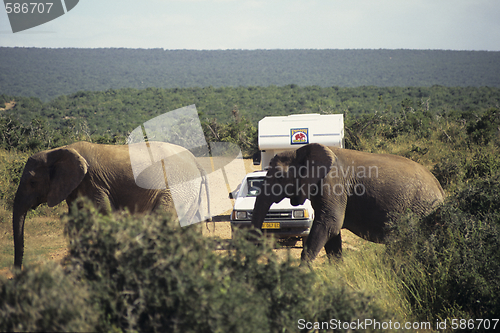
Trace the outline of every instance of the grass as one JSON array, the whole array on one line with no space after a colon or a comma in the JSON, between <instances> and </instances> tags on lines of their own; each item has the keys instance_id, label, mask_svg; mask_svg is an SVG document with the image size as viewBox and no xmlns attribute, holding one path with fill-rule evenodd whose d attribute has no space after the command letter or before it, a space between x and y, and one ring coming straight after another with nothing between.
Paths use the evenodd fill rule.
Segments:
<instances>
[{"instance_id":1,"label":"grass","mask_svg":"<svg viewBox=\"0 0 500 333\"><path fill-rule=\"evenodd\" d=\"M356 249L345 249L343 252L343 257L341 261L331 264L327 261L313 266L316 273L320 279L334 281L345 285L351 290L363 293L372 297L374 303L379 307L394 315L394 320L402 321L411 319L411 308L405 296L405 291L400 279L396 275L389 267L385 253L385 246L381 244L376 244L360 239L356 242Z\"/></svg>"},{"instance_id":2,"label":"grass","mask_svg":"<svg viewBox=\"0 0 500 333\"><path fill-rule=\"evenodd\" d=\"M55 210L46 206L42 206L33 212L29 213L25 223L25 231L24 235L25 249L23 263L27 264L56 259L60 259L61 254L67 252L67 241L63 234L64 226L59 217L60 214L65 211L65 205L59 205ZM3 204L0 209L0 269L12 268L14 260L14 249L12 225L12 213L6 210Z\"/></svg>"}]
</instances>

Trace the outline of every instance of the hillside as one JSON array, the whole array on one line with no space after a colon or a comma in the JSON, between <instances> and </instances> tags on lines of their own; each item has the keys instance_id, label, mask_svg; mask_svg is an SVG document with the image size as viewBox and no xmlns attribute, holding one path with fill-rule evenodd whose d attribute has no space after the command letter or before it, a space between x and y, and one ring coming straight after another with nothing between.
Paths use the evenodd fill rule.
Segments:
<instances>
[{"instance_id":1,"label":"hillside","mask_svg":"<svg viewBox=\"0 0 500 333\"><path fill-rule=\"evenodd\" d=\"M414 86L427 87L438 85L453 87L500 87L500 52L425 50L232 50L210 51L147 49L57 49L35 48L4 48L0 49L0 94L37 97L44 101L79 91L101 91L110 89L129 88L143 89L148 87L167 88L201 87L282 86L293 84L300 86L339 87L357 87L361 86L396 87Z\"/></svg>"}]
</instances>

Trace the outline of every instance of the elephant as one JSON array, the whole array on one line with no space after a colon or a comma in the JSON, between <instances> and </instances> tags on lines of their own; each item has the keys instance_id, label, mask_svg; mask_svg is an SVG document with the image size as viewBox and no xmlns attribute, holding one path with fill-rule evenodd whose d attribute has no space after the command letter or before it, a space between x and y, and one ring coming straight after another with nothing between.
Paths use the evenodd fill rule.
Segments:
<instances>
[{"instance_id":1,"label":"elephant","mask_svg":"<svg viewBox=\"0 0 500 333\"><path fill-rule=\"evenodd\" d=\"M70 211L73 203L79 197L86 197L103 213L127 208L131 213L149 213L162 207L188 222L201 221L205 216L201 211L202 185L205 186L208 207L209 203L209 193L206 173L191 153L183 147L163 142L150 142L146 144L116 145L108 145L85 142L77 142L66 146L39 152L31 156L26 162L14 200L13 209L13 228L15 253L14 266L21 269L24 250L24 225L27 212L43 203L53 207L66 199ZM139 175L133 168L142 163ZM173 197L182 198L174 202ZM210 212L208 208L208 220Z\"/></svg>"},{"instance_id":2,"label":"elephant","mask_svg":"<svg viewBox=\"0 0 500 333\"><path fill-rule=\"evenodd\" d=\"M261 229L262 224L271 205L289 197L292 205L302 205L306 198L310 200L315 213L315 217L301 255L302 262L309 263L315 259L320 250L324 246L329 259L340 258L342 253L341 229L344 228L369 241L381 243L386 239L386 228L392 214L403 213L409 209L421 216L427 215L444 201L445 194L437 179L423 166L404 157L388 154L377 154L340 148L330 148L318 143L312 143L291 151L286 151L276 155L272 159L260 192L255 201L252 223L254 228Z\"/></svg>"}]
</instances>

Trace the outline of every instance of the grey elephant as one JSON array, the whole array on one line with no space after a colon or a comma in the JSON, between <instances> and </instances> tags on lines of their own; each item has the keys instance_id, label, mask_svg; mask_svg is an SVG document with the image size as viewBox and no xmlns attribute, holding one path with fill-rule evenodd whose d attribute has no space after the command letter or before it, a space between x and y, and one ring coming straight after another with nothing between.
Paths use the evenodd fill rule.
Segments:
<instances>
[{"instance_id":1,"label":"grey elephant","mask_svg":"<svg viewBox=\"0 0 500 333\"><path fill-rule=\"evenodd\" d=\"M50 208L65 200L70 208L79 196L87 197L103 212L127 208L133 213L147 213L162 207L188 222L202 221L206 215L201 211L202 185L206 186L207 206L209 206L209 195L206 174L195 158L188 150L176 145L160 142L151 142L147 144L119 145L104 145L85 142L78 142L70 145L40 152L33 155L27 161L15 196L13 208L13 227L15 254L14 265L21 268L24 249L24 225L27 212L46 202ZM181 198L174 203L173 197Z\"/></svg>"},{"instance_id":2,"label":"grey elephant","mask_svg":"<svg viewBox=\"0 0 500 333\"><path fill-rule=\"evenodd\" d=\"M302 262L310 262L315 258L323 246L329 257L340 257L342 252L341 229L345 228L365 239L375 242L383 242L385 237L385 227L392 213L402 213L409 209L420 215L426 215L444 200L444 191L435 177L423 166L406 158L394 155L370 153L338 148L329 148L323 145L314 143L302 147L294 151L288 151L276 155L272 160L260 193L256 199L252 221L253 226L260 229L270 206L286 197L290 198L292 205L299 205L309 198L316 214L301 256Z\"/></svg>"}]
</instances>

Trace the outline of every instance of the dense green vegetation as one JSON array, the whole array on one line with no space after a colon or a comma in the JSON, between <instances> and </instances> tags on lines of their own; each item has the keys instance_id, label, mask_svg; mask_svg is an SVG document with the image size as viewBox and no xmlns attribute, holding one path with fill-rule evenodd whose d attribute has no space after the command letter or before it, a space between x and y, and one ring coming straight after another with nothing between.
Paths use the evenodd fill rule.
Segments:
<instances>
[{"instance_id":1,"label":"dense green vegetation","mask_svg":"<svg viewBox=\"0 0 500 333\"><path fill-rule=\"evenodd\" d=\"M421 318L461 318L465 319L498 318L500 311L500 282L498 278L500 271L500 185L497 167L493 178L473 179L440 209L423 220L411 215L394 220L393 226L392 240L387 247L388 257L400 259L392 261L393 267L407 288L414 313Z\"/></svg>"},{"instance_id":2,"label":"dense green vegetation","mask_svg":"<svg viewBox=\"0 0 500 333\"><path fill-rule=\"evenodd\" d=\"M65 231L70 241L70 256L64 266L64 271L52 265L27 268L12 280L0 282L0 330L5 331L129 331L152 332L268 332L297 331L299 318L308 318L308 321L329 322L331 318L351 322L353 318L389 321L392 317L373 303L368 296L319 277L307 269L299 270L291 259L280 262L268 242L259 248L243 237L234 239L233 248L224 255L216 254L217 240L203 237L195 227L179 229L169 217L155 216L144 218L123 214L115 216L103 216L90 207L67 217ZM40 299L51 299L43 303Z\"/></svg>"},{"instance_id":3,"label":"dense green vegetation","mask_svg":"<svg viewBox=\"0 0 500 333\"><path fill-rule=\"evenodd\" d=\"M31 98L0 95L0 106L5 108L4 104L15 100L15 107L0 112L0 147L8 150L12 147L37 149L52 147L80 139L91 139L95 142L124 142L129 133L144 122L164 113L187 105L196 104L208 141L228 141L237 132L241 132L242 123L249 128L250 135L255 135L255 128L259 120L266 116L306 113L344 113L349 121L368 115L396 117L405 110L424 109L434 115L443 115L453 111L480 114L491 108L500 106L500 88L450 88L441 86L406 88L393 87L387 88L372 87L342 88L301 87L290 85L283 87L264 87L157 89L159 88L109 90L101 92L82 92L61 96L49 102L42 102L36 98ZM237 142L250 154L252 150L248 142L256 142L247 137ZM235 112L241 124L228 129L220 127L235 123ZM212 134L217 127L222 132L221 136Z\"/></svg>"},{"instance_id":4,"label":"dense green vegetation","mask_svg":"<svg viewBox=\"0 0 500 333\"><path fill-rule=\"evenodd\" d=\"M61 269L49 263L27 268L9 281L0 281L0 330L127 331L297 331L299 317L311 322L335 318L348 321L367 318L405 322L435 322L447 320L449 330L453 319L467 320L462 328L471 332L471 318L476 331L484 331L486 322L478 329L479 319L489 319L490 331L500 314L500 189L500 105L496 88L448 88L437 86L430 88L337 88L338 93L346 94L345 106L336 106L335 88L286 86L263 88L203 88L174 90L156 89L111 91L136 107L138 117L128 131L154 116L191 103L182 94L192 91L204 97L197 104L208 141L248 142L248 152L255 148L255 119L250 105L266 105L264 101L283 100L274 106L284 114L295 113L289 107L311 102L315 96L333 96L325 107L300 109L296 112L346 112L346 146L352 149L405 156L426 166L439 180L447 195L446 203L424 219L409 214L394 217L390 227L391 237L386 247L366 243L344 250L344 260L335 264L315 262L311 270L299 268L292 259L278 260L267 244L257 248L238 237L230 251L216 251L219 241L202 236L194 229L175 229L167 216L136 218L125 213L114 216L101 216L89 208L64 218L70 253ZM3 140L0 156L0 233L10 233L12 200L23 164L31 152L47 147L46 138L51 137L51 145L78 139L120 141L127 132L100 131L97 121L92 133L75 117L73 127L66 127L47 116L52 102L18 98L18 106L6 111L0 122L17 148L8 148ZM86 107L84 101L95 101L96 115L105 115L117 101L109 91L62 96L61 117ZM163 105L160 97L178 99L176 104L167 103L161 112L147 105ZM32 118L23 103L31 103L41 116ZM212 109L208 101L224 100L222 106ZM88 116L87 128L94 124ZM372 112L353 112L366 108ZM210 110L220 110L220 116ZM2 96L5 102L12 97Z\"/></svg>"},{"instance_id":5,"label":"dense green vegetation","mask_svg":"<svg viewBox=\"0 0 500 333\"><path fill-rule=\"evenodd\" d=\"M37 97L44 101L79 91L101 91L110 89L131 88L141 89L149 87L168 88L200 87L279 86L294 84L301 86L342 87L377 86L381 87L396 86L425 86L440 85L447 86L500 87L500 52L427 50L228 50L215 51L144 49L57 49L35 48L0 48L0 93L11 95Z\"/></svg>"}]
</instances>

